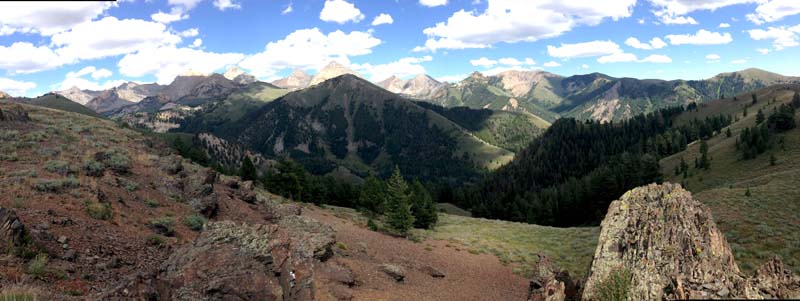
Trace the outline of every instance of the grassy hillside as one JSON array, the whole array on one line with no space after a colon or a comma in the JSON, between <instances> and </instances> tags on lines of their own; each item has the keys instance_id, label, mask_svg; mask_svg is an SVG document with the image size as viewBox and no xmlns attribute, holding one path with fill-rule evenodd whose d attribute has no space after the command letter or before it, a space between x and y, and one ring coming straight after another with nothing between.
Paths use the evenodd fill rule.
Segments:
<instances>
[{"instance_id":1,"label":"grassy hillside","mask_svg":"<svg viewBox=\"0 0 800 301\"><path fill-rule=\"evenodd\" d=\"M744 105L753 103L750 94L737 95L735 100L729 98L701 105L697 111L688 111L678 118L676 122L687 122L692 119L721 114L730 114L739 120L730 126L732 137L728 138L724 133L716 136L708 141L711 168L707 170L694 168L692 163L699 154L699 143L692 144L685 151L663 159L661 163L667 181L682 183L701 201L710 207L719 226L726 236L741 267L746 271L750 271L777 254L796 271L800 271L800 188L800 144L800 128L776 135L775 141L784 138L784 146L776 145L772 149L751 160L742 160L742 155L734 146L742 128L753 126L756 121L756 112L761 108L767 115L778 105L789 102L796 91L800 91L800 85L779 85L757 91L758 103L748 108L748 115L743 117ZM689 177L676 176L673 171L682 158L690 164ZM776 159L775 165L771 165L770 158L773 153ZM745 195L749 189L750 196Z\"/></svg>"},{"instance_id":2,"label":"grassy hillside","mask_svg":"<svg viewBox=\"0 0 800 301\"><path fill-rule=\"evenodd\" d=\"M17 99L15 101L38 106L55 109L64 111L77 113L98 118L103 118L102 116L88 108L78 103L72 101L58 94L49 93L33 99L23 98Z\"/></svg>"}]
</instances>

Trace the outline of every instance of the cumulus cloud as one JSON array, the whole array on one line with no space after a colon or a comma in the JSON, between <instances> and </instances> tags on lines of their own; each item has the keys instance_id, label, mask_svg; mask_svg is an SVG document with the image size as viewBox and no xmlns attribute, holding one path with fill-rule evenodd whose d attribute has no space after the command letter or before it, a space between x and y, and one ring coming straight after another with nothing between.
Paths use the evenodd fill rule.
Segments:
<instances>
[{"instance_id":1,"label":"cumulus cloud","mask_svg":"<svg viewBox=\"0 0 800 301\"><path fill-rule=\"evenodd\" d=\"M525 58L524 60L520 60L515 58L509 57L505 57L507 58L501 58L497 61L502 65L511 66L534 65L536 64L534 60L530 58Z\"/></svg>"},{"instance_id":2,"label":"cumulus cloud","mask_svg":"<svg viewBox=\"0 0 800 301\"><path fill-rule=\"evenodd\" d=\"M232 0L214 0L213 5L219 9L219 10L224 11L230 9L241 9L241 5L238 3Z\"/></svg>"},{"instance_id":3,"label":"cumulus cloud","mask_svg":"<svg viewBox=\"0 0 800 301\"><path fill-rule=\"evenodd\" d=\"M488 6L484 12L459 10L445 21L423 30L423 32L428 38L424 46L418 46L415 50L435 51L441 49L485 48L499 42L512 43L525 41L529 42L558 36L580 25L597 25L605 19L612 19L616 20L630 16L636 0L623 0L606 2L601 5L591 1L570 1L548 0L533 1L521 0L488 0Z\"/></svg>"},{"instance_id":4,"label":"cumulus cloud","mask_svg":"<svg viewBox=\"0 0 800 301\"><path fill-rule=\"evenodd\" d=\"M767 0L769 1L764 1L756 8L755 12L746 16L748 20L756 24L762 24L777 21L789 16L800 14L800 1L792 0Z\"/></svg>"},{"instance_id":5,"label":"cumulus cloud","mask_svg":"<svg viewBox=\"0 0 800 301\"><path fill-rule=\"evenodd\" d=\"M474 60L470 60L471 65L474 66L486 67L487 68L491 67L497 64L497 60L491 60L485 57L481 57L481 58Z\"/></svg>"},{"instance_id":6,"label":"cumulus cloud","mask_svg":"<svg viewBox=\"0 0 800 301\"><path fill-rule=\"evenodd\" d=\"M37 84L35 82L23 81L19 81L7 78L0 77L0 91L8 93L14 96L26 95L27 91L37 87Z\"/></svg>"},{"instance_id":7,"label":"cumulus cloud","mask_svg":"<svg viewBox=\"0 0 800 301\"><path fill-rule=\"evenodd\" d=\"M248 69L252 74L264 78L273 76L279 71L285 69L319 69L334 60L344 65L350 65L349 57L364 55L372 53L372 49L380 44L381 40L376 38L369 32L354 31L347 34L339 30L325 34L317 28L296 30L281 40L269 42L266 46L264 51L247 57L239 65L243 68Z\"/></svg>"},{"instance_id":8,"label":"cumulus cloud","mask_svg":"<svg viewBox=\"0 0 800 301\"><path fill-rule=\"evenodd\" d=\"M634 37L629 37L625 42L625 44L631 47L638 49L649 50L665 48L668 44L661 39L657 37L653 38L649 43L644 43L640 41Z\"/></svg>"},{"instance_id":9,"label":"cumulus cloud","mask_svg":"<svg viewBox=\"0 0 800 301\"><path fill-rule=\"evenodd\" d=\"M798 35L800 32L800 24L792 27L787 27L783 26L777 27L770 27L766 30L762 29L755 29L747 31L751 39L756 40L772 40L775 50L782 50L786 48L794 47L800 45L798 41Z\"/></svg>"},{"instance_id":10,"label":"cumulus cloud","mask_svg":"<svg viewBox=\"0 0 800 301\"><path fill-rule=\"evenodd\" d=\"M547 46L547 51L549 55L553 57L565 59L600 56L616 54L622 52L618 44L611 41L591 41L589 42L571 44L565 44L563 43L558 47L550 45Z\"/></svg>"},{"instance_id":11,"label":"cumulus cloud","mask_svg":"<svg viewBox=\"0 0 800 301\"><path fill-rule=\"evenodd\" d=\"M424 56L422 57L410 57L402 58L396 61L384 64L372 65L368 63L364 64L352 64L351 67L354 70L363 74L368 74L373 81L383 80L393 75L400 77L404 77L426 73L425 68L420 64L432 60L432 56Z\"/></svg>"},{"instance_id":12,"label":"cumulus cloud","mask_svg":"<svg viewBox=\"0 0 800 301\"><path fill-rule=\"evenodd\" d=\"M16 42L9 46L0 46L0 69L6 70L8 74L17 74L32 73L55 68L63 64L60 57L48 47L44 46L36 46L27 42Z\"/></svg>"},{"instance_id":13,"label":"cumulus cloud","mask_svg":"<svg viewBox=\"0 0 800 301\"><path fill-rule=\"evenodd\" d=\"M756 51L763 55L765 55L771 52L769 51L771 50L764 48L757 48Z\"/></svg>"},{"instance_id":14,"label":"cumulus cloud","mask_svg":"<svg viewBox=\"0 0 800 301\"><path fill-rule=\"evenodd\" d=\"M183 37L194 37L198 35L199 35L199 30L196 28L191 28L180 32L180 36Z\"/></svg>"},{"instance_id":15,"label":"cumulus cloud","mask_svg":"<svg viewBox=\"0 0 800 301\"><path fill-rule=\"evenodd\" d=\"M161 11L151 15L151 19L156 22L167 24L178 21L187 19L188 15L184 14L181 10L174 10L169 13L165 13Z\"/></svg>"},{"instance_id":16,"label":"cumulus cloud","mask_svg":"<svg viewBox=\"0 0 800 301\"><path fill-rule=\"evenodd\" d=\"M727 44L733 41L731 34L727 33L712 32L702 29L695 34L671 35L667 35L666 38L670 43L672 45L710 45Z\"/></svg>"},{"instance_id":17,"label":"cumulus cloud","mask_svg":"<svg viewBox=\"0 0 800 301\"><path fill-rule=\"evenodd\" d=\"M620 52L612 54L603 56L598 58L596 62L603 64L609 63L632 62L636 62L638 59L635 54Z\"/></svg>"},{"instance_id":18,"label":"cumulus cloud","mask_svg":"<svg viewBox=\"0 0 800 301\"><path fill-rule=\"evenodd\" d=\"M94 59L130 53L145 48L152 48L167 45L173 45L180 42L181 38L167 30L164 24L136 19L126 19L120 20L114 17L106 17L100 20L79 24L69 31L56 34L51 37L52 45L59 47L56 51L65 62L76 62L80 60Z\"/></svg>"},{"instance_id":19,"label":"cumulus cloud","mask_svg":"<svg viewBox=\"0 0 800 301\"><path fill-rule=\"evenodd\" d=\"M709 63L716 63L720 61L721 57L720 55L716 54L709 54L705 56L706 61Z\"/></svg>"},{"instance_id":20,"label":"cumulus cloud","mask_svg":"<svg viewBox=\"0 0 800 301\"><path fill-rule=\"evenodd\" d=\"M194 40L190 46L192 48L197 48L201 46L203 42L202 39L198 38Z\"/></svg>"},{"instance_id":21,"label":"cumulus cloud","mask_svg":"<svg viewBox=\"0 0 800 301\"><path fill-rule=\"evenodd\" d=\"M223 68L229 65L234 65L241 61L244 55L237 53L222 53L206 52L202 50L186 48L178 48L174 46L164 46L158 47L143 49L135 53L127 54L118 62L119 72L123 75L133 77L139 77L147 75L155 75L159 84L169 84L177 76L190 69L196 71L204 73L210 73Z\"/></svg>"},{"instance_id":22,"label":"cumulus cloud","mask_svg":"<svg viewBox=\"0 0 800 301\"><path fill-rule=\"evenodd\" d=\"M729 28L731 25L728 23L720 23L718 27L721 28Z\"/></svg>"},{"instance_id":23,"label":"cumulus cloud","mask_svg":"<svg viewBox=\"0 0 800 301\"><path fill-rule=\"evenodd\" d=\"M103 1L65 2L43 1L4 1L0 3L0 27L5 32L37 33L42 35L49 36L68 29L78 24L89 21L102 14L117 3Z\"/></svg>"},{"instance_id":24,"label":"cumulus cloud","mask_svg":"<svg viewBox=\"0 0 800 301\"><path fill-rule=\"evenodd\" d=\"M448 1L446 0L419 0L419 3L424 6L429 7L443 6L447 4Z\"/></svg>"},{"instance_id":25,"label":"cumulus cloud","mask_svg":"<svg viewBox=\"0 0 800 301\"><path fill-rule=\"evenodd\" d=\"M363 20L365 17L357 7L353 4L344 0L326 0L322 10L320 13L320 20L328 22L334 22L339 24L343 24L349 22L357 23Z\"/></svg>"},{"instance_id":26,"label":"cumulus cloud","mask_svg":"<svg viewBox=\"0 0 800 301\"><path fill-rule=\"evenodd\" d=\"M57 86L59 86L58 90L65 90L73 87L77 87L80 89L92 90L96 91L105 90L119 86L125 82L121 80L106 81L102 83L98 82L95 82L101 78L110 77L113 73L105 68L98 69L93 66L88 66L76 71L69 72L65 75L65 79ZM86 78L84 77L90 75L95 81Z\"/></svg>"},{"instance_id":27,"label":"cumulus cloud","mask_svg":"<svg viewBox=\"0 0 800 301\"><path fill-rule=\"evenodd\" d=\"M589 65L585 64L581 65L581 68L584 69L588 69L589 67Z\"/></svg>"},{"instance_id":28,"label":"cumulus cloud","mask_svg":"<svg viewBox=\"0 0 800 301\"><path fill-rule=\"evenodd\" d=\"M695 11L706 10L712 11L724 7L737 4L750 3L758 2L764 0L677 0L648 0L655 8L653 11L654 15L664 24L699 24L695 19L686 15Z\"/></svg>"},{"instance_id":29,"label":"cumulus cloud","mask_svg":"<svg viewBox=\"0 0 800 301\"><path fill-rule=\"evenodd\" d=\"M555 67L560 67L561 65L561 64L555 61L551 61L543 64L544 67L552 68Z\"/></svg>"},{"instance_id":30,"label":"cumulus cloud","mask_svg":"<svg viewBox=\"0 0 800 301\"><path fill-rule=\"evenodd\" d=\"M380 14L374 18L371 24L372 26L376 26L384 24L393 24L394 21L391 15L384 13Z\"/></svg>"}]
</instances>

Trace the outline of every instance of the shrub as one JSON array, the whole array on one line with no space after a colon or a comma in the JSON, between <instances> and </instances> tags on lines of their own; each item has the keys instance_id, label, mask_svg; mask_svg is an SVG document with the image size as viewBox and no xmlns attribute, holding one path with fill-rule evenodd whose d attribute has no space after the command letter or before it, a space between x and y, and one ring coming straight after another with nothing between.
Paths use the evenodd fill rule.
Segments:
<instances>
[{"instance_id":1,"label":"shrub","mask_svg":"<svg viewBox=\"0 0 800 301\"><path fill-rule=\"evenodd\" d=\"M130 159L124 154L117 153L117 154L112 155L109 159L107 163L110 169L118 173L124 174L129 172L131 167Z\"/></svg>"},{"instance_id":2,"label":"shrub","mask_svg":"<svg viewBox=\"0 0 800 301\"><path fill-rule=\"evenodd\" d=\"M40 279L44 277L49 259L46 254L38 254L29 264L28 268L28 272L35 278Z\"/></svg>"},{"instance_id":3,"label":"shrub","mask_svg":"<svg viewBox=\"0 0 800 301\"><path fill-rule=\"evenodd\" d=\"M87 201L85 204L87 212L91 217L96 219L103 220L110 220L113 216L113 211L110 204L106 203L103 203Z\"/></svg>"},{"instance_id":4,"label":"shrub","mask_svg":"<svg viewBox=\"0 0 800 301\"><path fill-rule=\"evenodd\" d=\"M44 168L46 171L63 175L68 175L77 173L77 169L75 167L71 166L69 162L65 161L55 160L51 160L44 163Z\"/></svg>"},{"instance_id":5,"label":"shrub","mask_svg":"<svg viewBox=\"0 0 800 301\"><path fill-rule=\"evenodd\" d=\"M80 186L80 182L76 178L72 177L57 179L49 179L39 180L34 186L35 189L42 192L52 192L50 193L60 192L69 189L76 188Z\"/></svg>"},{"instance_id":6,"label":"shrub","mask_svg":"<svg viewBox=\"0 0 800 301\"><path fill-rule=\"evenodd\" d=\"M131 192L135 191L139 188L139 184L136 182L123 178L117 178L117 182L120 186L125 188L127 191Z\"/></svg>"},{"instance_id":7,"label":"shrub","mask_svg":"<svg viewBox=\"0 0 800 301\"><path fill-rule=\"evenodd\" d=\"M93 160L89 160L84 163L84 169L86 173L86 175L94 177L99 177L103 176L106 168L106 167L104 163Z\"/></svg>"},{"instance_id":8,"label":"shrub","mask_svg":"<svg viewBox=\"0 0 800 301\"><path fill-rule=\"evenodd\" d=\"M170 217L161 217L154 219L150 220L148 224L150 228L159 234L166 236L172 236L175 234L174 227L174 219Z\"/></svg>"},{"instance_id":9,"label":"shrub","mask_svg":"<svg viewBox=\"0 0 800 301\"><path fill-rule=\"evenodd\" d=\"M183 223L190 229L194 231L201 231L203 228L206 222L206 220L203 216L199 215L189 215L191 216L187 216L183 219Z\"/></svg>"},{"instance_id":10,"label":"shrub","mask_svg":"<svg viewBox=\"0 0 800 301\"><path fill-rule=\"evenodd\" d=\"M149 245L161 247L164 243L164 240L162 236L158 235L149 235L146 240Z\"/></svg>"},{"instance_id":11,"label":"shrub","mask_svg":"<svg viewBox=\"0 0 800 301\"><path fill-rule=\"evenodd\" d=\"M148 200L145 200L145 204L149 207L152 208L156 208L160 206L159 202L155 200L150 199L146 199Z\"/></svg>"},{"instance_id":12,"label":"shrub","mask_svg":"<svg viewBox=\"0 0 800 301\"><path fill-rule=\"evenodd\" d=\"M597 286L594 297L598 300L617 301L622 301L626 300L631 284L632 278L632 274L630 270L626 268L621 268L611 272L607 277L600 282Z\"/></svg>"},{"instance_id":13,"label":"shrub","mask_svg":"<svg viewBox=\"0 0 800 301\"><path fill-rule=\"evenodd\" d=\"M9 153L0 153L0 161L8 161L13 162L18 160L18 156L16 152L13 152Z\"/></svg>"},{"instance_id":14,"label":"shrub","mask_svg":"<svg viewBox=\"0 0 800 301\"><path fill-rule=\"evenodd\" d=\"M367 227L372 231L378 231L379 229L378 225L376 224L372 218L369 218L367 222Z\"/></svg>"}]
</instances>

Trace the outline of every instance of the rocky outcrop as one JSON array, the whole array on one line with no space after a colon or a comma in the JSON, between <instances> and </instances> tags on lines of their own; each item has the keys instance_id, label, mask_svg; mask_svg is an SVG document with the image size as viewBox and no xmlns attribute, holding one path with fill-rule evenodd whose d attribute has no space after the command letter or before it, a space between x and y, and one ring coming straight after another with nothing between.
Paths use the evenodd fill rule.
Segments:
<instances>
[{"instance_id":1,"label":"rocky outcrop","mask_svg":"<svg viewBox=\"0 0 800 301\"><path fill-rule=\"evenodd\" d=\"M331 62L319 71L310 81L309 86L312 86L323 82L336 77L346 74L350 74L355 75L361 77L358 73L342 65L335 61L331 61Z\"/></svg>"},{"instance_id":2,"label":"rocky outcrop","mask_svg":"<svg viewBox=\"0 0 800 301\"><path fill-rule=\"evenodd\" d=\"M725 237L718 229L708 209L692 198L690 193L676 184L666 184L660 185L653 184L631 190L610 205L607 215L601 224L602 228L590 272L583 293L583 300L601 300L608 287L608 279L615 277L629 277L630 284L627 288L627 300L746 298L777 298L798 296L800 285L797 277L788 272L780 261L772 261L760 269L758 274L750 280L741 275Z\"/></svg>"},{"instance_id":3,"label":"rocky outcrop","mask_svg":"<svg viewBox=\"0 0 800 301\"><path fill-rule=\"evenodd\" d=\"M0 207L0 253L4 253L10 250L13 250L20 246L24 243L25 227L19 219L14 211L6 208Z\"/></svg>"},{"instance_id":4,"label":"rocky outcrop","mask_svg":"<svg viewBox=\"0 0 800 301\"><path fill-rule=\"evenodd\" d=\"M560 269L546 257L539 253L539 259L533 270L533 276L529 284L528 301L553 301L576 300L580 300L579 287L576 282L572 279L568 272Z\"/></svg>"},{"instance_id":5,"label":"rocky outcrop","mask_svg":"<svg viewBox=\"0 0 800 301\"><path fill-rule=\"evenodd\" d=\"M310 83L313 78L301 69L297 69L292 72L290 76L272 82L273 85L283 88L291 90L296 90L306 88Z\"/></svg>"}]
</instances>

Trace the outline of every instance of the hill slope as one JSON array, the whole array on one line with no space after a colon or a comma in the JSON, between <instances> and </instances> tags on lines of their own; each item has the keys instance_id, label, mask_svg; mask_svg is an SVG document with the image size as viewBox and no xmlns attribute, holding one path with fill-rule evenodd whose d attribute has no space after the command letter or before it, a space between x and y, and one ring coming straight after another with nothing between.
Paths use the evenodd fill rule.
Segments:
<instances>
[{"instance_id":1,"label":"hill slope","mask_svg":"<svg viewBox=\"0 0 800 301\"><path fill-rule=\"evenodd\" d=\"M697 111L689 111L679 117L678 123L717 114L730 114L739 120L728 127L733 136L719 135L708 140L709 155L712 159L710 169L706 170L690 165L687 179L673 172L683 157L686 162L692 162L699 154L699 143L692 144L684 151L663 159L660 164L668 180L683 183L694 194L696 198L710 207L721 229L726 236L743 270L751 271L772 255L780 255L786 263L796 271L800 271L800 252L796 243L800 240L800 192L797 188L800 177L800 129L795 129L773 136L773 148L751 160L743 160L741 151L736 150L737 138L745 127L752 127L756 122L756 113L760 108L768 116L778 105L790 103L794 94L800 91L800 85L779 85L755 91L759 101L753 105L750 94L737 95L738 102L730 98L711 102L699 107ZM748 116L743 116L744 106L748 106ZM774 153L775 165L771 165L770 158Z\"/></svg>"},{"instance_id":2,"label":"hill slope","mask_svg":"<svg viewBox=\"0 0 800 301\"><path fill-rule=\"evenodd\" d=\"M484 169L494 168L511 159L513 153L488 144L436 112L428 110L353 75L343 75L304 90L289 93L234 122L220 127L213 133L222 138L242 144L269 157L288 155L304 164L311 172L325 174L338 166L343 166L360 175L376 172L381 175L386 175L397 165L408 175L426 180L445 181L474 178Z\"/></svg>"},{"instance_id":3,"label":"hill slope","mask_svg":"<svg viewBox=\"0 0 800 301\"><path fill-rule=\"evenodd\" d=\"M14 101L48 108L77 113L94 117L102 117L99 114L87 107L71 100L61 95L53 93L49 93L36 98L16 98Z\"/></svg>"}]
</instances>

